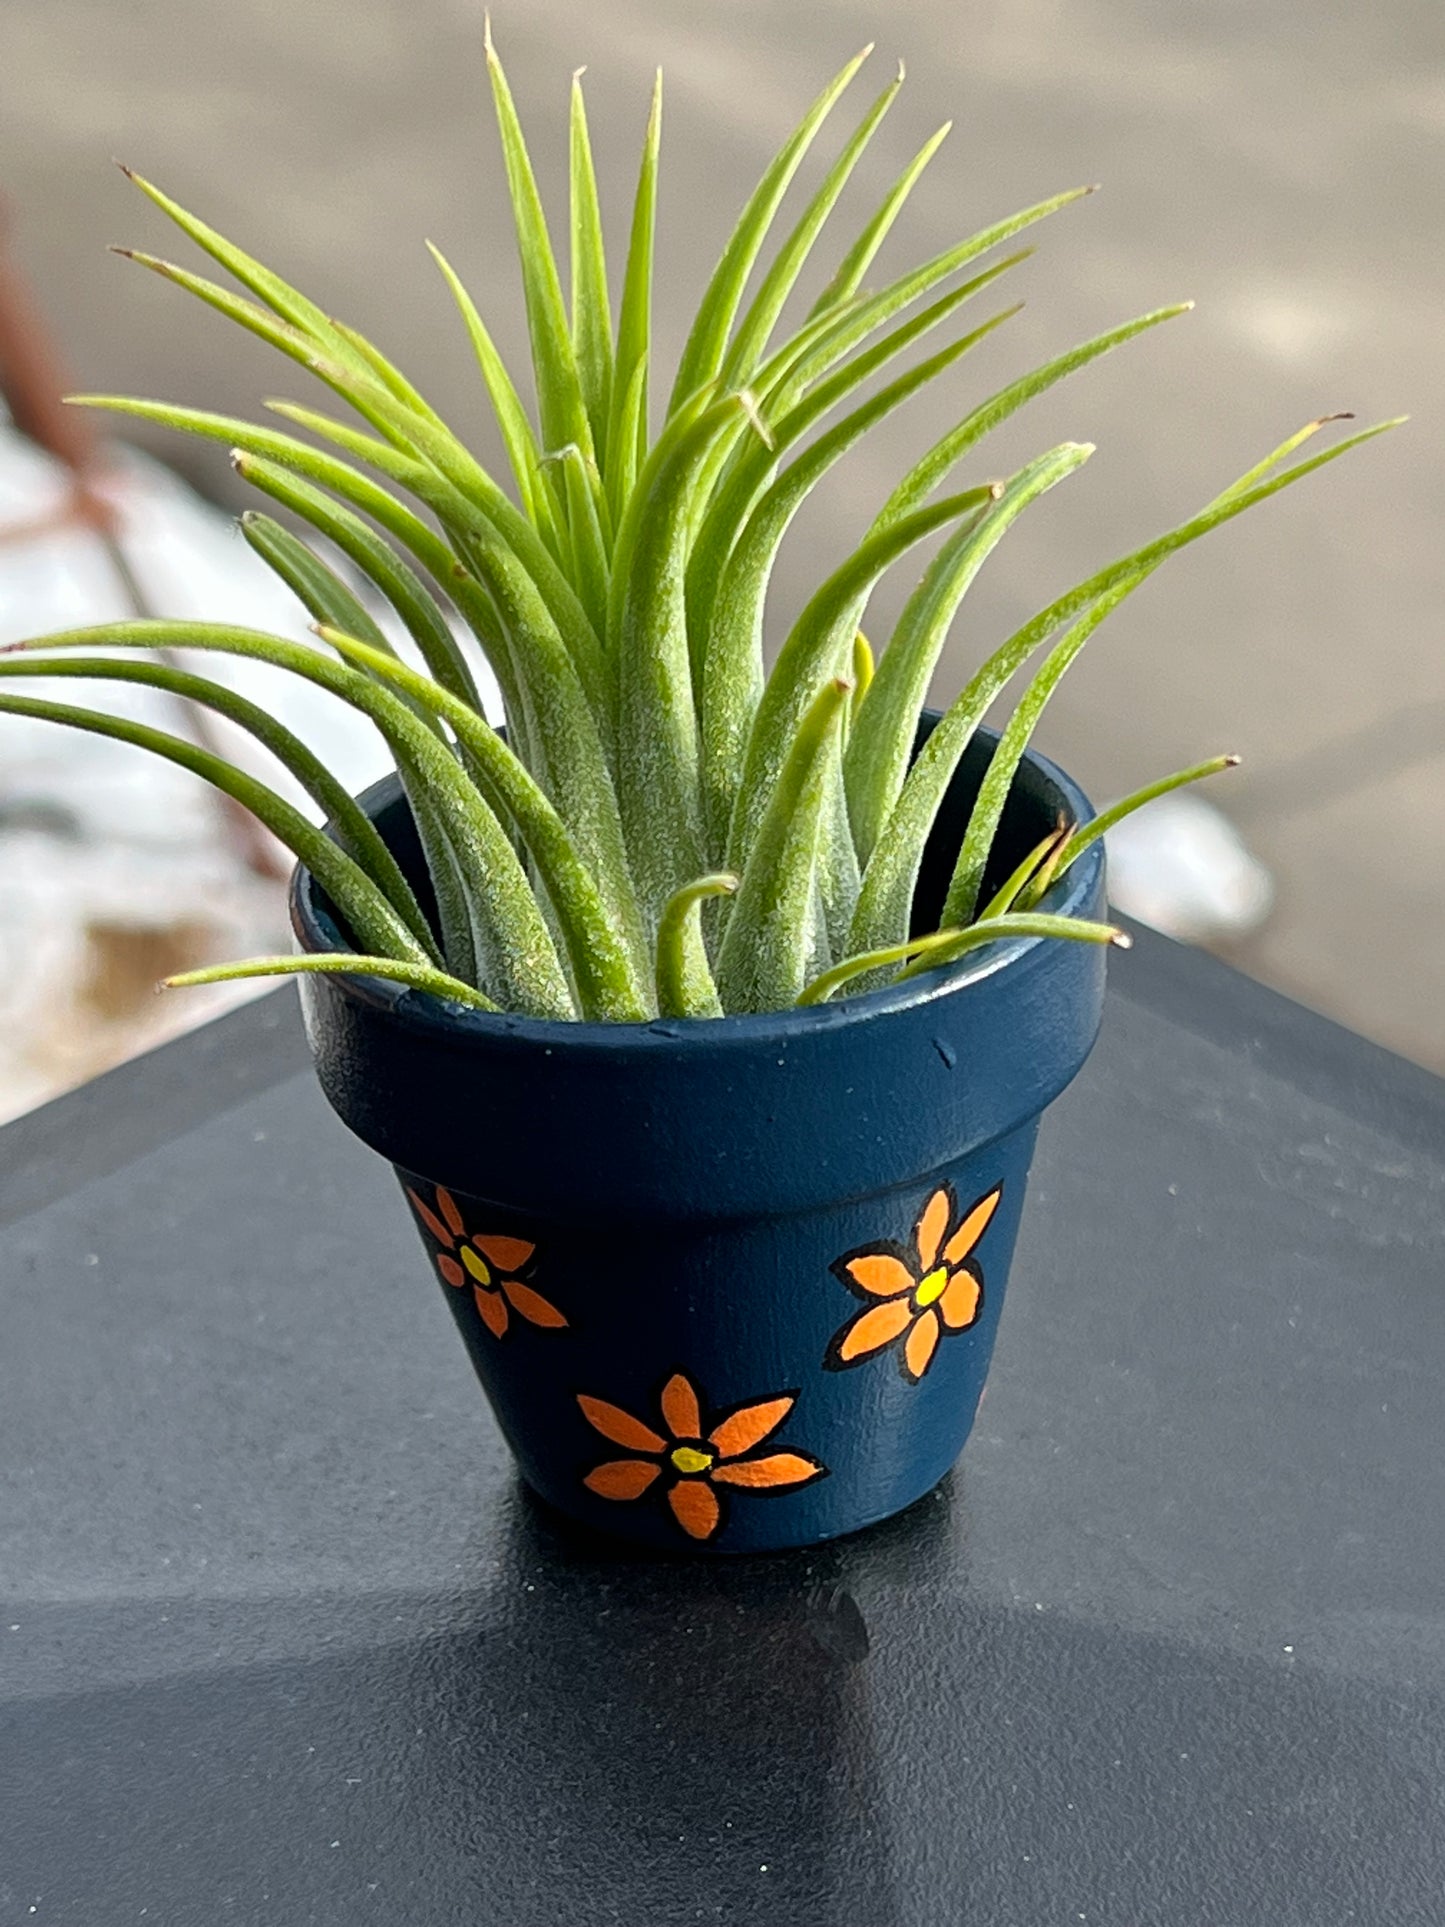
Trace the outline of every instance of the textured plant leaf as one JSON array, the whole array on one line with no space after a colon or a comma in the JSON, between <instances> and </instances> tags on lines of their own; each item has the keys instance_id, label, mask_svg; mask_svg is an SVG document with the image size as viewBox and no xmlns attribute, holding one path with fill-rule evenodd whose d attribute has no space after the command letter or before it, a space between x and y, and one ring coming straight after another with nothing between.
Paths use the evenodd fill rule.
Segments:
<instances>
[{"instance_id":1,"label":"textured plant leaf","mask_svg":"<svg viewBox=\"0 0 1445 1927\"><path fill-rule=\"evenodd\" d=\"M942 967L991 942L1045 937L1130 947L1128 934L1114 926L1071 917L1023 914L993 919L987 926L981 922L964 929L947 928L890 946L848 957L810 982L798 999L799 1005L817 1005L828 1001L840 991L880 977L899 964L907 964L906 977Z\"/></svg>"},{"instance_id":2,"label":"textured plant leaf","mask_svg":"<svg viewBox=\"0 0 1445 1927\"><path fill-rule=\"evenodd\" d=\"M1089 638L1118 604L1141 583L1148 571L1139 571L1124 577L1073 622L1049 652L1011 713L996 745L972 811L946 896L943 923L964 926L974 920L987 864L1013 779L1046 704Z\"/></svg>"},{"instance_id":3,"label":"textured plant leaf","mask_svg":"<svg viewBox=\"0 0 1445 1927\"><path fill-rule=\"evenodd\" d=\"M448 285L468 333L508 457L522 508L545 534L550 512L547 499L537 485L541 455L528 414L471 296L450 262L432 242L426 243Z\"/></svg>"},{"instance_id":4,"label":"textured plant leaf","mask_svg":"<svg viewBox=\"0 0 1445 1927\"><path fill-rule=\"evenodd\" d=\"M752 384L772 409L791 407L810 384L820 379L873 332L971 262L1027 228L1094 191L1085 187L1062 192L985 228L940 252L922 265L902 275L875 294L854 301L840 312L826 312L805 325L799 334L807 339L806 352L798 356L793 343L784 344Z\"/></svg>"},{"instance_id":5,"label":"textured plant leaf","mask_svg":"<svg viewBox=\"0 0 1445 1927\"><path fill-rule=\"evenodd\" d=\"M304 864L329 895L361 943L368 948L422 966L430 966L430 954L367 872L288 801L246 772L185 739L132 720L72 704L0 692L0 713L46 720L138 747L197 775L244 806ZM84 639L107 645L113 638L96 631Z\"/></svg>"},{"instance_id":6,"label":"textured plant leaf","mask_svg":"<svg viewBox=\"0 0 1445 1927\"><path fill-rule=\"evenodd\" d=\"M724 1008L731 1012L764 1011L795 1003L806 982L815 865L823 812L828 745L839 729L851 686L839 677L819 690L791 742L789 753L766 809L733 903L719 954L716 977Z\"/></svg>"},{"instance_id":7,"label":"textured plant leaf","mask_svg":"<svg viewBox=\"0 0 1445 1927\"><path fill-rule=\"evenodd\" d=\"M880 525L918 506L941 482L963 456L1017 410L1068 375L1163 322L1192 311L1192 301L1161 308L1102 333L1014 381L979 406L931 448L911 470L889 498L878 518Z\"/></svg>"},{"instance_id":8,"label":"textured plant leaf","mask_svg":"<svg viewBox=\"0 0 1445 1927\"><path fill-rule=\"evenodd\" d=\"M607 440L607 482L614 523L619 524L646 455L648 443L648 373L651 357L651 312L662 100L662 75L659 69L655 81L634 202L622 299L619 312L612 389L612 411Z\"/></svg>"},{"instance_id":9,"label":"textured plant leaf","mask_svg":"<svg viewBox=\"0 0 1445 1927\"><path fill-rule=\"evenodd\" d=\"M848 661L867 599L881 576L910 549L952 520L964 518L967 524L989 512L996 492L992 484L931 504L868 540L816 591L790 631L764 689L748 739L728 843L731 867L744 868L789 754L789 745L828 679L837 676Z\"/></svg>"},{"instance_id":10,"label":"textured plant leaf","mask_svg":"<svg viewBox=\"0 0 1445 1927\"><path fill-rule=\"evenodd\" d=\"M535 373L543 441L546 449L576 442L590 464L595 462L590 423L560 281L545 215L513 98L487 26L486 57L511 198Z\"/></svg>"},{"instance_id":11,"label":"textured plant leaf","mask_svg":"<svg viewBox=\"0 0 1445 1927\"><path fill-rule=\"evenodd\" d=\"M560 925L585 1016L622 1021L641 1021L651 1015L649 988L635 969L635 951L626 939L617 910L583 860L573 834L526 768L494 731L466 705L439 684L370 645L326 628L320 633L347 661L364 667L388 685L422 703L452 727L462 747L470 753L494 803L514 821L546 889Z\"/></svg>"},{"instance_id":12,"label":"textured plant leaf","mask_svg":"<svg viewBox=\"0 0 1445 1927\"><path fill-rule=\"evenodd\" d=\"M720 378L724 386L746 385L753 374L818 236L902 85L902 70L882 91L860 122L768 268L754 298L743 315L721 365Z\"/></svg>"},{"instance_id":13,"label":"textured plant leaf","mask_svg":"<svg viewBox=\"0 0 1445 1927\"><path fill-rule=\"evenodd\" d=\"M1021 908L1032 908L1050 882L1062 876L1093 842L1104 836L1126 818L1161 796L1238 765L1241 759L1237 755L1227 754L1212 758L1151 782L1132 792L1067 835L1060 849L1056 869L1049 879L1038 878L1031 883Z\"/></svg>"},{"instance_id":14,"label":"textured plant leaf","mask_svg":"<svg viewBox=\"0 0 1445 1927\"><path fill-rule=\"evenodd\" d=\"M413 763L425 783L426 797L446 832L459 862L473 920L474 942L485 981L478 984L507 1008L542 1016L575 1016L569 988L541 912L512 844L493 811L450 750L388 689L311 646L237 626L165 621L117 623L45 636L44 650L92 647L207 650L268 662L329 690L373 721L396 753ZM361 942L383 954L390 948L357 928ZM403 668L382 652L373 650L374 663Z\"/></svg>"},{"instance_id":15,"label":"textured plant leaf","mask_svg":"<svg viewBox=\"0 0 1445 1927\"><path fill-rule=\"evenodd\" d=\"M400 744L391 745L432 881L442 945L442 959L453 973L471 981L479 969L471 901L452 842L429 797L425 778ZM288 585L315 620L335 624L366 637L390 654L390 643L349 588L302 541L269 517L249 512L240 519L244 539ZM434 732L439 727L426 711L415 711Z\"/></svg>"},{"instance_id":16,"label":"textured plant leaf","mask_svg":"<svg viewBox=\"0 0 1445 1927\"><path fill-rule=\"evenodd\" d=\"M482 579L495 606L498 597L495 583L473 565L473 553L485 554L492 572L505 574L530 605L544 609L548 626L560 637L598 722L606 718L608 681L599 642L580 599L537 532L511 501L491 484L485 504L467 494L449 475L374 438L310 409L279 401L266 404L277 414L339 446L399 484L437 515L464 564ZM505 629L513 655L515 676L523 676L522 638Z\"/></svg>"},{"instance_id":17,"label":"textured plant leaf","mask_svg":"<svg viewBox=\"0 0 1445 1927\"><path fill-rule=\"evenodd\" d=\"M859 951L898 942L906 933L923 844L962 755L996 695L1049 636L1131 575L1142 581L1167 556L1367 440L1399 424L1392 419L1356 433L1319 454L1247 487L1239 495L1227 490L1196 516L1091 576L1047 605L993 653L947 710L918 755L865 868L851 946ZM876 698L882 664L862 717ZM849 745L851 753L860 733L856 727Z\"/></svg>"},{"instance_id":18,"label":"textured plant leaf","mask_svg":"<svg viewBox=\"0 0 1445 1927\"><path fill-rule=\"evenodd\" d=\"M376 978L396 982L457 1004L495 1014L501 1008L477 989L440 970L349 951L337 953L314 952L301 955L262 956L175 974L163 980L164 988L181 988L272 976L316 974L333 974Z\"/></svg>"},{"instance_id":19,"label":"textured plant leaf","mask_svg":"<svg viewBox=\"0 0 1445 1927\"><path fill-rule=\"evenodd\" d=\"M599 517L598 498L591 485L582 452L572 443L546 459L562 474L573 563L572 572L580 598L596 633L605 635L610 581L610 568L607 537Z\"/></svg>"},{"instance_id":20,"label":"textured plant leaf","mask_svg":"<svg viewBox=\"0 0 1445 1927\"><path fill-rule=\"evenodd\" d=\"M763 689L763 635L767 592L778 553L795 515L825 474L858 440L959 359L1005 317L999 317L899 376L813 443L779 474L751 511L726 560L712 572L715 585L712 598L689 599L689 638L699 649L693 675L701 684L702 778L705 822L715 845L730 818L740 780L745 744Z\"/></svg>"},{"instance_id":21,"label":"textured plant leaf","mask_svg":"<svg viewBox=\"0 0 1445 1927\"><path fill-rule=\"evenodd\" d=\"M332 501L321 491L264 458L238 453L232 463L239 476L308 522L345 554L382 594L404 624L432 675L479 711L481 702L473 678L445 614L427 588L397 553L358 516Z\"/></svg>"},{"instance_id":22,"label":"textured plant leaf","mask_svg":"<svg viewBox=\"0 0 1445 1927\"><path fill-rule=\"evenodd\" d=\"M698 307L681 359L668 410L672 415L695 392L718 377L747 280L767 238L774 217L790 183L827 116L872 49L870 44L842 68L817 97L783 146L774 157L743 210Z\"/></svg>"},{"instance_id":23,"label":"textured plant leaf","mask_svg":"<svg viewBox=\"0 0 1445 1927\"><path fill-rule=\"evenodd\" d=\"M424 915L391 852L343 784L299 737L261 706L224 685L169 663L113 657L62 657L51 659L23 654L0 654L0 680L74 678L132 683L157 689L182 701L210 709L253 737L281 764L324 813L341 848L381 891L423 951L434 963L441 961Z\"/></svg>"},{"instance_id":24,"label":"textured plant leaf","mask_svg":"<svg viewBox=\"0 0 1445 1927\"><path fill-rule=\"evenodd\" d=\"M913 978L928 970L939 968L990 942L1040 938L1090 943L1128 949L1133 941L1127 932L1113 925L1075 917L1040 913L1019 913L995 919L986 924L976 923L959 932L955 942L912 960L899 974L901 979Z\"/></svg>"},{"instance_id":25,"label":"textured plant leaf","mask_svg":"<svg viewBox=\"0 0 1445 1927\"><path fill-rule=\"evenodd\" d=\"M603 233L595 171L579 69L572 81L570 128L570 221L573 349L598 468L605 471L613 362L612 328Z\"/></svg>"},{"instance_id":26,"label":"textured plant leaf","mask_svg":"<svg viewBox=\"0 0 1445 1927\"><path fill-rule=\"evenodd\" d=\"M659 1014L664 1017L707 1018L723 1016L723 1009L712 975L702 933L702 911L705 901L735 893L740 880L732 873L713 873L688 883L670 897L659 919L656 953L656 989Z\"/></svg>"},{"instance_id":27,"label":"textured plant leaf","mask_svg":"<svg viewBox=\"0 0 1445 1927\"><path fill-rule=\"evenodd\" d=\"M948 120L933 134L896 179L885 198L847 252L837 271L818 298L810 312L811 319L850 301L862 284L868 270L923 172L951 130L953 123Z\"/></svg>"},{"instance_id":28,"label":"textured plant leaf","mask_svg":"<svg viewBox=\"0 0 1445 1927\"><path fill-rule=\"evenodd\" d=\"M618 787L629 858L645 911L655 917L674 890L704 869L698 741L686 621L685 572L692 492L711 443L748 409L747 397L734 395L713 402L699 401L676 416L650 455L617 541L614 593L618 711Z\"/></svg>"},{"instance_id":29,"label":"textured plant leaf","mask_svg":"<svg viewBox=\"0 0 1445 1927\"><path fill-rule=\"evenodd\" d=\"M828 379L818 384L778 420L775 413L769 418L769 442L747 437L731 455L712 486L712 497L694 539L688 570L689 627L697 637L707 632L726 565L764 494L786 486L776 472L781 458L830 413L888 363L1022 257L1017 255L958 287L863 350ZM878 395L858 406L833 432L829 445L835 458L888 411L940 373L1018 311L1017 306L996 316L882 390L893 399L881 405ZM818 460L811 449L800 460Z\"/></svg>"},{"instance_id":30,"label":"textured plant leaf","mask_svg":"<svg viewBox=\"0 0 1445 1927\"><path fill-rule=\"evenodd\" d=\"M1039 842L1015 868L978 915L979 922L992 920L1016 910L1025 911L1040 900L1055 879L1063 852L1071 832L1071 825L1062 817L1053 830Z\"/></svg>"},{"instance_id":31,"label":"textured plant leaf","mask_svg":"<svg viewBox=\"0 0 1445 1927\"><path fill-rule=\"evenodd\" d=\"M858 856L866 869L882 829L899 796L911 762L918 726L933 674L956 612L981 567L1020 514L1089 459L1093 445L1065 443L1026 465L1011 480L979 523L960 530L943 546L906 603L865 699L860 704L850 733L844 765L850 820Z\"/></svg>"}]
</instances>

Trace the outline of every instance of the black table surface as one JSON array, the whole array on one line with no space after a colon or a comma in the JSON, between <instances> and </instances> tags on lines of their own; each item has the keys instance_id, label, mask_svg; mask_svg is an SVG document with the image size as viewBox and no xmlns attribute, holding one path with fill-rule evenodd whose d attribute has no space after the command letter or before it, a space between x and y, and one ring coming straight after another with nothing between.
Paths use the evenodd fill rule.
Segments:
<instances>
[{"instance_id":1,"label":"black table surface","mask_svg":"<svg viewBox=\"0 0 1445 1927\"><path fill-rule=\"evenodd\" d=\"M1445 1085L1200 957L1148 937L1115 968L1105 1034L1087 1070L1046 1121L989 1394L962 1464L942 1490L890 1525L807 1554L704 1563L646 1561L576 1535L521 1493L387 1171L332 1120L312 1082L289 989L0 1132L0 1724L0 1924L384 1927L953 1927L1408 1927L1445 1922Z\"/></svg>"}]
</instances>

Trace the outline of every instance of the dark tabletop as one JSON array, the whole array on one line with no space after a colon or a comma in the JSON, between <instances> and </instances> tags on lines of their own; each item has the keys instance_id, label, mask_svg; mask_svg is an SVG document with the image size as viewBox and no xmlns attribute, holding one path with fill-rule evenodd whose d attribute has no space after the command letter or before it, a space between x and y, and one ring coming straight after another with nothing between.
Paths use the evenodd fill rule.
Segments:
<instances>
[{"instance_id":1,"label":"dark tabletop","mask_svg":"<svg viewBox=\"0 0 1445 1927\"><path fill-rule=\"evenodd\" d=\"M312 1083L289 989L0 1133L0 1892L0 1926L595 1927L954 1927L1438 1927L1445 1918L1445 1086L1202 958L1147 937L1116 969L1103 1041L1045 1125L990 1391L964 1462L943 1490L888 1526L810 1554L695 1564L630 1558L561 1526L520 1492L387 1171L332 1120Z\"/></svg>"}]
</instances>

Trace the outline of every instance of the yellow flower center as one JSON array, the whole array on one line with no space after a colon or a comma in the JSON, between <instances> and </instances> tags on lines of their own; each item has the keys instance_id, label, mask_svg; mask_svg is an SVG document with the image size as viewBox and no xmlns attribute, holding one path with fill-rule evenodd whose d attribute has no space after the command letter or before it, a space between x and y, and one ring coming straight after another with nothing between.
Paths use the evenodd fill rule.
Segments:
<instances>
[{"instance_id":1,"label":"yellow flower center","mask_svg":"<svg viewBox=\"0 0 1445 1927\"><path fill-rule=\"evenodd\" d=\"M694 1475L710 1471L716 1456L710 1451L687 1445L679 1445L672 1450L670 1457L672 1465L683 1475Z\"/></svg>"},{"instance_id":2,"label":"yellow flower center","mask_svg":"<svg viewBox=\"0 0 1445 1927\"><path fill-rule=\"evenodd\" d=\"M493 1282L491 1270L482 1258L470 1244L462 1246L461 1253L462 1263L477 1283L483 1286L490 1286Z\"/></svg>"},{"instance_id":3,"label":"yellow flower center","mask_svg":"<svg viewBox=\"0 0 1445 1927\"><path fill-rule=\"evenodd\" d=\"M941 1297L949 1282L949 1273L946 1267L938 1267L928 1274L921 1282L915 1291L915 1302L920 1308L931 1306Z\"/></svg>"}]
</instances>

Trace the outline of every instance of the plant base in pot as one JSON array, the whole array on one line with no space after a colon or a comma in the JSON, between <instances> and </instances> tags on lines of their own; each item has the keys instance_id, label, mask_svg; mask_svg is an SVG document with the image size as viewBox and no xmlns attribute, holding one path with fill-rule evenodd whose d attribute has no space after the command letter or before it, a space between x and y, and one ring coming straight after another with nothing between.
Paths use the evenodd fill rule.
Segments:
<instances>
[{"instance_id":1,"label":"plant base in pot","mask_svg":"<svg viewBox=\"0 0 1445 1927\"><path fill-rule=\"evenodd\" d=\"M448 1304L524 1478L546 1501L585 1524L660 1550L762 1551L814 1543L896 1513L935 1486L962 1451L988 1374L1040 1113L1078 1072L1099 1028L1104 949L1035 939L996 943L963 962L844 1002L753 1017L629 1026L562 1024L458 1009L379 980L330 975L302 980L308 1027L324 1092L348 1126L396 1166ZM1064 773L1032 754L1018 775L998 844L1003 871L1058 820L1085 821L1090 806ZM963 762L919 884L919 923L931 929L965 816L993 747L986 733ZM425 874L399 786L390 778L362 802L419 889ZM300 871L292 904L302 947L334 951L342 937L324 894ZM1096 845L1059 886L1058 912L1093 917L1103 905L1102 846Z\"/></svg>"}]
</instances>

